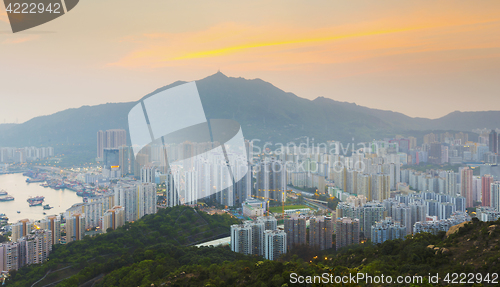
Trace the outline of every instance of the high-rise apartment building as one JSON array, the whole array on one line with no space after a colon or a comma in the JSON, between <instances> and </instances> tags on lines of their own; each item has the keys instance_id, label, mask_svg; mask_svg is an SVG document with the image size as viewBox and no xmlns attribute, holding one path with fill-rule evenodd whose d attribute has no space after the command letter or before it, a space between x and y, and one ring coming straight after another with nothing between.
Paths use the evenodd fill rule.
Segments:
<instances>
[{"instance_id":1,"label":"high-rise apartment building","mask_svg":"<svg viewBox=\"0 0 500 287\"><path fill-rule=\"evenodd\" d=\"M457 175L455 172L451 171L447 171L446 173L445 184L445 190L446 194L447 194L455 196L457 188L456 189L457 179Z\"/></svg>"},{"instance_id":2,"label":"high-rise apartment building","mask_svg":"<svg viewBox=\"0 0 500 287\"><path fill-rule=\"evenodd\" d=\"M406 227L406 230L407 234L411 234L412 230L411 209L410 207L405 204L400 203L392 206L392 210L391 215L394 222L399 222L401 227Z\"/></svg>"},{"instance_id":3,"label":"high-rise apartment building","mask_svg":"<svg viewBox=\"0 0 500 287\"><path fill-rule=\"evenodd\" d=\"M115 206L121 206L125 208L125 221L135 221L148 214L155 214L157 211L156 184L152 183L137 183L132 185L122 184L115 186L115 196L114 198Z\"/></svg>"},{"instance_id":4,"label":"high-rise apartment building","mask_svg":"<svg viewBox=\"0 0 500 287\"><path fill-rule=\"evenodd\" d=\"M376 244L379 244L384 242L387 240L404 239L407 234L408 234L406 226L401 226L400 222L394 221L388 216L386 219L377 223L371 227L371 241Z\"/></svg>"},{"instance_id":5,"label":"high-rise apartment building","mask_svg":"<svg viewBox=\"0 0 500 287\"><path fill-rule=\"evenodd\" d=\"M257 197L262 199L269 200L269 199L281 202L286 199L286 168L284 164L280 161L277 160L261 161L256 167L257 170L256 175L256 182L255 193Z\"/></svg>"},{"instance_id":6,"label":"high-rise apartment building","mask_svg":"<svg viewBox=\"0 0 500 287\"><path fill-rule=\"evenodd\" d=\"M499 137L496 131L494 130L492 130L489 135L489 151L493 153L499 153L499 140L498 142Z\"/></svg>"},{"instance_id":7,"label":"high-rise apartment building","mask_svg":"<svg viewBox=\"0 0 500 287\"><path fill-rule=\"evenodd\" d=\"M266 230L264 233L265 250L264 255L266 259L271 260L277 260L282 254L286 253L287 249L287 234L282 230Z\"/></svg>"},{"instance_id":8,"label":"high-rise apartment building","mask_svg":"<svg viewBox=\"0 0 500 287\"><path fill-rule=\"evenodd\" d=\"M65 230L66 228L66 243L71 243L69 242L75 241L82 240L85 234L85 215L79 214L74 214L74 215L66 219Z\"/></svg>"},{"instance_id":9,"label":"high-rise apartment building","mask_svg":"<svg viewBox=\"0 0 500 287\"><path fill-rule=\"evenodd\" d=\"M252 227L251 228L252 239L251 246L251 254L255 255L264 256L264 231L266 231L264 222L260 221L245 221L244 220L243 225Z\"/></svg>"},{"instance_id":10,"label":"high-rise apartment building","mask_svg":"<svg viewBox=\"0 0 500 287\"><path fill-rule=\"evenodd\" d=\"M380 174L373 174L371 177L371 199L373 200L382 201L390 197L390 176L387 174L382 174L378 173Z\"/></svg>"},{"instance_id":11,"label":"high-rise apartment building","mask_svg":"<svg viewBox=\"0 0 500 287\"><path fill-rule=\"evenodd\" d=\"M20 266L19 265L19 245L16 240L16 242L11 242L0 244L0 271L4 271L8 272L14 270L18 270Z\"/></svg>"},{"instance_id":12,"label":"high-rise apartment building","mask_svg":"<svg viewBox=\"0 0 500 287\"><path fill-rule=\"evenodd\" d=\"M104 149L109 148L116 149L126 144L127 140L126 131L122 129L115 129L103 131L101 130L97 132L97 158L102 159L104 158Z\"/></svg>"},{"instance_id":13,"label":"high-rise apartment building","mask_svg":"<svg viewBox=\"0 0 500 287\"><path fill-rule=\"evenodd\" d=\"M498 182L495 182L490 185L490 197L491 203L490 201L490 206L494 208L495 210L500 211L500 181L496 181Z\"/></svg>"},{"instance_id":14,"label":"high-rise apartment building","mask_svg":"<svg viewBox=\"0 0 500 287\"><path fill-rule=\"evenodd\" d=\"M306 218L301 216L293 216L289 218L285 218L284 223L284 229L287 235L287 247L289 250L293 248L293 246L297 245L306 244Z\"/></svg>"},{"instance_id":15,"label":"high-rise apartment building","mask_svg":"<svg viewBox=\"0 0 500 287\"><path fill-rule=\"evenodd\" d=\"M12 232L11 241L14 242L18 241L19 239L28 235L34 228L33 222L32 222L28 219L23 219L12 225Z\"/></svg>"},{"instance_id":16,"label":"high-rise apartment building","mask_svg":"<svg viewBox=\"0 0 500 287\"><path fill-rule=\"evenodd\" d=\"M258 222L262 222L264 225L264 229L267 230L277 230L277 221L275 217L271 216L261 216L263 217L258 217L257 220Z\"/></svg>"},{"instance_id":17,"label":"high-rise apartment building","mask_svg":"<svg viewBox=\"0 0 500 287\"><path fill-rule=\"evenodd\" d=\"M461 196L465 197L466 199L466 207L473 207L473 173L472 169L466 167L461 170Z\"/></svg>"},{"instance_id":18,"label":"high-rise apartment building","mask_svg":"<svg viewBox=\"0 0 500 287\"><path fill-rule=\"evenodd\" d=\"M252 240L252 228L250 225L241 225L231 225L231 251L249 255L253 254L252 245L253 247Z\"/></svg>"},{"instance_id":19,"label":"high-rise apartment building","mask_svg":"<svg viewBox=\"0 0 500 287\"><path fill-rule=\"evenodd\" d=\"M314 217L310 219L309 236L309 245L320 249L321 250L330 249L333 245L332 241L333 231L333 222L331 217L320 216L318 217Z\"/></svg>"},{"instance_id":20,"label":"high-rise apartment building","mask_svg":"<svg viewBox=\"0 0 500 287\"><path fill-rule=\"evenodd\" d=\"M51 231L51 240L52 244L58 244L60 243L61 235L61 224L60 217L56 216L47 216L46 218L40 221L40 229L43 230L47 230Z\"/></svg>"},{"instance_id":21,"label":"high-rise apartment building","mask_svg":"<svg viewBox=\"0 0 500 287\"><path fill-rule=\"evenodd\" d=\"M0 244L0 273L3 272L15 271L24 266L34 264L40 264L46 261L52 248L52 236L50 230L37 230L21 238L14 242Z\"/></svg>"},{"instance_id":22,"label":"high-rise apartment building","mask_svg":"<svg viewBox=\"0 0 500 287\"><path fill-rule=\"evenodd\" d=\"M343 247L354 244L360 244L360 223L359 219L341 218L342 219L337 219L336 224L336 249L338 250Z\"/></svg>"},{"instance_id":23,"label":"high-rise apartment building","mask_svg":"<svg viewBox=\"0 0 500 287\"><path fill-rule=\"evenodd\" d=\"M481 184L481 205L484 206L491 206L491 185L494 181L494 180L493 176L489 175L484 175L481 179L482 183Z\"/></svg>"},{"instance_id":24,"label":"high-rise apartment building","mask_svg":"<svg viewBox=\"0 0 500 287\"><path fill-rule=\"evenodd\" d=\"M144 183L155 183L155 181L156 167L152 165L146 165L142 167L141 166L140 181Z\"/></svg>"},{"instance_id":25,"label":"high-rise apartment building","mask_svg":"<svg viewBox=\"0 0 500 287\"><path fill-rule=\"evenodd\" d=\"M384 206L380 203L376 202L370 202L359 208L360 210L359 214L360 224L360 233L366 238L370 238L371 234L371 226L375 224L378 221L382 221L385 217L385 213L384 215L385 210Z\"/></svg>"},{"instance_id":26,"label":"high-rise apartment building","mask_svg":"<svg viewBox=\"0 0 500 287\"><path fill-rule=\"evenodd\" d=\"M102 224L102 225L101 229L105 234L110 227L113 231L119 227L123 226L125 223L125 208L120 206L116 206L104 213L101 220Z\"/></svg>"}]
</instances>

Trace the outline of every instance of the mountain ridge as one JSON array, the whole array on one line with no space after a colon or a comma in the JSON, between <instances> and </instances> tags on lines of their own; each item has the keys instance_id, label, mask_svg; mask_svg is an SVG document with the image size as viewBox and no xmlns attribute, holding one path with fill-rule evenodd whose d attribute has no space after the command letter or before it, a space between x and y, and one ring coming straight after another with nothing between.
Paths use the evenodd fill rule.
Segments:
<instances>
[{"instance_id":1,"label":"mountain ridge","mask_svg":"<svg viewBox=\"0 0 500 287\"><path fill-rule=\"evenodd\" d=\"M275 142L286 142L305 136L325 141L330 140L350 141L354 137L358 140L362 141L393 136L397 133L404 134L410 131L442 130L459 131L470 131L475 128L493 128L500 127L500 111L464 112L456 111L437 119L431 119L408 116L402 113L386 110L374 109L347 102L341 102L330 98L320 97L313 100L302 98L290 92L285 92L272 84L261 79L250 79L230 77L218 72L196 82L207 119L227 118L237 120L241 125L246 138ZM128 112L138 101L133 102L112 103L68 109L49 115L37 117L21 124L0 127L0 146L14 146L72 144L95 145L97 131L118 128L127 129ZM159 88L141 98L139 101L164 90L186 83L185 81L176 81L168 85Z\"/></svg>"}]
</instances>

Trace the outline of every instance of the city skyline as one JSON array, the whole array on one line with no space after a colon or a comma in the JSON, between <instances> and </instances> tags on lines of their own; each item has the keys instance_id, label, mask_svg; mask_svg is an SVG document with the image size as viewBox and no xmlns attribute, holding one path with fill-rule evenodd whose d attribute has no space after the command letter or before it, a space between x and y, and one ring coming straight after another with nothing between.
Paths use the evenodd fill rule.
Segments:
<instances>
[{"instance_id":1,"label":"city skyline","mask_svg":"<svg viewBox=\"0 0 500 287\"><path fill-rule=\"evenodd\" d=\"M500 40L498 35L500 3L490 1L481 6L465 1L457 3L424 1L411 3L362 1L358 3L322 3L312 6L307 3L267 3L263 2L241 3L237 6L225 1L219 1L209 4L201 2L187 4L155 1L139 6L112 0L105 3L82 3L66 16L29 31L11 34L4 7L0 7L0 46L4 52L0 57L3 67L1 75L5 82L0 97L6 105L2 105L0 122L23 122L35 116L51 114L69 108L113 102L134 102L149 92L178 80L190 81L199 79L220 70L229 76L263 79L286 91L311 100L321 96L373 108L396 111L414 117L438 118L454 111L481 111L500 104L500 99L496 97ZM106 13L118 9L120 17ZM190 11L193 17L183 17L186 11Z\"/></svg>"}]
</instances>

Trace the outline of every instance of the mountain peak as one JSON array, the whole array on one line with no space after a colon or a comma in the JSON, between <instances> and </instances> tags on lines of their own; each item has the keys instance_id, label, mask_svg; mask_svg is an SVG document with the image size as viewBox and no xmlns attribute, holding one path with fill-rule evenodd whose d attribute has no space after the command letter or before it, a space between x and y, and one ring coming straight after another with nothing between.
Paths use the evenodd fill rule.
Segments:
<instances>
[{"instance_id":1,"label":"mountain peak","mask_svg":"<svg viewBox=\"0 0 500 287\"><path fill-rule=\"evenodd\" d=\"M219 70L216 72L216 73L208 77L216 77L229 78Z\"/></svg>"}]
</instances>

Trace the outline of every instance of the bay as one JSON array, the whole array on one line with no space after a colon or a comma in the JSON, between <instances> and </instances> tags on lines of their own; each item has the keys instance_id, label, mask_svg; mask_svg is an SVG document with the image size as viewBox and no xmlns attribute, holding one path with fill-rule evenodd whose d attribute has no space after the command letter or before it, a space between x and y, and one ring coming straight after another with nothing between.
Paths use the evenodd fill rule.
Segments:
<instances>
[{"instance_id":1,"label":"bay","mask_svg":"<svg viewBox=\"0 0 500 287\"><path fill-rule=\"evenodd\" d=\"M49 187L46 188L39 185L43 183L26 183L27 177L20 174L4 174L0 176L0 190L5 190L10 195L14 197L15 201L0 202L0 214L3 213L9 218L9 223L14 223L22 219L26 219L39 220L44 218L49 215L56 215L64 212L74 204L83 202L82 197L78 197L75 191L64 189L56 190ZM43 205L48 204L53 208L49 210L44 210L42 206L30 207L27 198L37 196L44 196L45 198ZM21 214L16 212L21 210ZM46 211L46 215L42 214Z\"/></svg>"}]
</instances>

